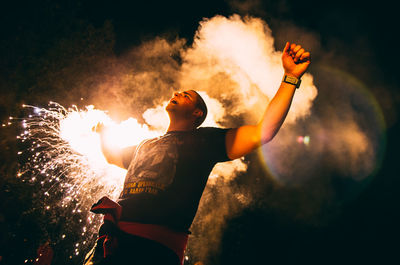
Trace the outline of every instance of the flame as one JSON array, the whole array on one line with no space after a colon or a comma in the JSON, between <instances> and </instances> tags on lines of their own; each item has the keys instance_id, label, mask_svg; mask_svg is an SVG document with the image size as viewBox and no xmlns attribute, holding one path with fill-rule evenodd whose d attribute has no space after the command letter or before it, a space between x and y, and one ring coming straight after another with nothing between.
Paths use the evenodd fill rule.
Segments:
<instances>
[{"instance_id":1,"label":"flame","mask_svg":"<svg viewBox=\"0 0 400 265\"><path fill-rule=\"evenodd\" d=\"M103 123L106 127L104 139L108 147L117 149L138 144L145 139L155 137L161 134L159 131L151 131L146 124L139 124L137 120L133 118L117 123L110 118L105 111L95 109L92 105L86 107L86 110L71 110L60 122L60 137L67 142L70 148L80 154L87 159L88 166L99 177L98 182L103 183L105 191L113 190L111 197L117 198L122 189L124 177L126 173L126 170L107 163L107 162L101 150L101 143L99 134L93 131L93 127L99 123Z\"/></svg>"}]
</instances>

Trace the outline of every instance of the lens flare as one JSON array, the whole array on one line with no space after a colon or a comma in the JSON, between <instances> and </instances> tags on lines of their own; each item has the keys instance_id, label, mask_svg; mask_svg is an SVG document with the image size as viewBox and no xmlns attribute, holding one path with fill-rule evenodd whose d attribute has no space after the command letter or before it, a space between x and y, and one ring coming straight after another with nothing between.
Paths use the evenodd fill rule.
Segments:
<instances>
[{"instance_id":1,"label":"lens flare","mask_svg":"<svg viewBox=\"0 0 400 265\"><path fill-rule=\"evenodd\" d=\"M298 136L297 138L297 142L300 144L309 145L310 141L310 137L306 135L307 136Z\"/></svg>"},{"instance_id":2,"label":"lens flare","mask_svg":"<svg viewBox=\"0 0 400 265\"><path fill-rule=\"evenodd\" d=\"M311 116L295 124L282 129L277 135L272 142L262 147L260 151L261 160L267 167L267 171L277 180L284 183L304 183L311 178L319 178L330 175L334 176L337 181L342 180L347 193L343 192L341 196L352 198L360 192L378 171L382 162L386 143L385 138L385 124L381 110L377 101L362 82L350 75L340 70L324 66L319 66L316 72L320 79L320 86L325 88L325 93L321 94L315 105L315 108ZM351 186L347 183L356 183Z\"/></svg>"}]
</instances>

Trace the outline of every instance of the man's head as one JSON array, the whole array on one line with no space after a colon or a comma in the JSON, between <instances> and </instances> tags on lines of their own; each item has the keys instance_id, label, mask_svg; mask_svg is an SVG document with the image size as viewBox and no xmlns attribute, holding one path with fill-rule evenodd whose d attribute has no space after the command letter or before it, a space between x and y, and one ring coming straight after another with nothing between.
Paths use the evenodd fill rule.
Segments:
<instances>
[{"instance_id":1,"label":"man's head","mask_svg":"<svg viewBox=\"0 0 400 265\"><path fill-rule=\"evenodd\" d=\"M186 121L192 124L196 128L202 124L205 119L207 115L207 108L205 103L201 96L197 92L193 90L189 90L181 92L175 92L169 102L166 108L172 122L177 120L181 122Z\"/></svg>"}]
</instances>

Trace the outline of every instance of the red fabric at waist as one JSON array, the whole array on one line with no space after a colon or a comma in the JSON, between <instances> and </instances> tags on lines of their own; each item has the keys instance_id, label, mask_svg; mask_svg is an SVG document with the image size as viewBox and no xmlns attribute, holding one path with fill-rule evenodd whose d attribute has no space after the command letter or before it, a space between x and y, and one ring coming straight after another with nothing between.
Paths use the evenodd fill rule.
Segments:
<instances>
[{"instance_id":1,"label":"red fabric at waist","mask_svg":"<svg viewBox=\"0 0 400 265\"><path fill-rule=\"evenodd\" d=\"M132 222L128 222L120 221L118 224L119 229L129 234L138 236L155 241L169 248L175 252L178 256L182 265L183 261L183 258L188 239L188 233L174 231L164 226L152 224L145 224Z\"/></svg>"},{"instance_id":2,"label":"red fabric at waist","mask_svg":"<svg viewBox=\"0 0 400 265\"><path fill-rule=\"evenodd\" d=\"M152 240L157 242L169 248L175 252L179 258L183 265L183 258L188 239L188 234L183 232L177 232L165 226L153 224L144 224L140 223L119 221L122 210L122 206L107 197L102 197L97 203L92 206L91 211L100 214L104 214L104 219L113 223L118 226L119 229L126 233ZM110 250L110 246L105 246L105 256ZM116 240L109 237L109 242Z\"/></svg>"}]
</instances>

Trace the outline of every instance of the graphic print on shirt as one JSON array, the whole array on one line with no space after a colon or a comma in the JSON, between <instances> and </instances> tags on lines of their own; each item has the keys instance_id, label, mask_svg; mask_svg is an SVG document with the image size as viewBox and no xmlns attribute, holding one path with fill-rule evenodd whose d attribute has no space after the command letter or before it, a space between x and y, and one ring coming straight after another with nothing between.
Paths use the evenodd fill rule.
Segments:
<instances>
[{"instance_id":1,"label":"graphic print on shirt","mask_svg":"<svg viewBox=\"0 0 400 265\"><path fill-rule=\"evenodd\" d=\"M178 149L177 151L178 139L173 135L166 135L158 138L148 140L139 145L128 169L127 175L124 186L123 196L129 196L129 194L146 193L156 194L161 190L163 190L173 182L176 171L176 166L178 159Z\"/></svg>"}]
</instances>

